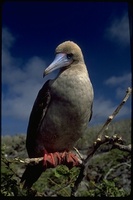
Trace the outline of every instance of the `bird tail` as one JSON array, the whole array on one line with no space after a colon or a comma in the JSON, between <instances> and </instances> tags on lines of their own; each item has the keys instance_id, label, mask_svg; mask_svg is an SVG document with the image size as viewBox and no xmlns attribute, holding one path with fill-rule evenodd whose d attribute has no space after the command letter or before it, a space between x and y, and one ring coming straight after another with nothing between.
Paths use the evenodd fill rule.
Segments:
<instances>
[{"instance_id":1,"label":"bird tail","mask_svg":"<svg viewBox=\"0 0 133 200\"><path fill-rule=\"evenodd\" d=\"M33 166L29 165L28 165L21 178L20 184L21 183L23 183L23 189L30 189L32 186L38 179L41 175L44 170L43 166L38 164Z\"/></svg>"}]
</instances>

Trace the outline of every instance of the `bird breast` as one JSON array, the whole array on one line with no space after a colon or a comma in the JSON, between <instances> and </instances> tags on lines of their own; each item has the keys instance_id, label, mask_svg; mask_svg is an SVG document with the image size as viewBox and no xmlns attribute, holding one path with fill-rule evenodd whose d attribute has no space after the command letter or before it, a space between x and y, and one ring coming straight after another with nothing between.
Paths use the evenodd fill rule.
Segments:
<instances>
[{"instance_id":1,"label":"bird breast","mask_svg":"<svg viewBox=\"0 0 133 200\"><path fill-rule=\"evenodd\" d=\"M75 77L71 71L66 73L67 69L56 79L52 82L50 90L51 94L51 100L50 105L48 109L40 130L40 135L42 143L49 152L68 150L72 148L74 144L82 135L85 131L88 125L89 120L91 113L91 107L93 99L93 91L92 86L87 73L81 73L77 72Z\"/></svg>"}]
</instances>

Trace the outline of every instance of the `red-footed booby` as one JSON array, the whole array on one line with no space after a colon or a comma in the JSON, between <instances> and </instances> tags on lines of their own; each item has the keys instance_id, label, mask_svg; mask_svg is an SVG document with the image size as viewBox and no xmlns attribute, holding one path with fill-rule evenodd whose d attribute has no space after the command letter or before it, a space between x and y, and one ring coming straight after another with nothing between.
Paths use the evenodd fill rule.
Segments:
<instances>
[{"instance_id":1,"label":"red-footed booby","mask_svg":"<svg viewBox=\"0 0 133 200\"><path fill-rule=\"evenodd\" d=\"M47 155L54 155L51 158L51 164L54 157L55 159L57 152L62 156L64 151L72 154L73 163L75 159L71 151L78 139L82 136L87 129L90 120L92 115L93 93L93 89L84 60L82 52L79 46L75 43L71 41L67 41L62 43L57 47L55 51L56 55L54 61L46 68L44 72L44 77L48 74L57 69L61 69L60 70L57 76L54 80L49 80L44 84L42 88L39 92L32 109L30 117L27 131L26 146L28 154L30 158L40 157L44 157L44 161L47 160ZM22 177L21 182L25 181L24 186L30 188L33 184L39 177L44 170L43 166L39 165L35 166L27 166L27 167ZM58 164L56 162L55 166Z\"/></svg>"}]
</instances>

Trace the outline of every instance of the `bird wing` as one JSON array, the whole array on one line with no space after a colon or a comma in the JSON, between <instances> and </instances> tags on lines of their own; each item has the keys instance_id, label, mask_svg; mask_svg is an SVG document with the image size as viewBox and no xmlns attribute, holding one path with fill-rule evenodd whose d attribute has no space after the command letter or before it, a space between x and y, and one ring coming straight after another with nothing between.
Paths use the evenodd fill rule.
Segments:
<instances>
[{"instance_id":1,"label":"bird wing","mask_svg":"<svg viewBox=\"0 0 133 200\"><path fill-rule=\"evenodd\" d=\"M41 125L42 121L46 114L51 98L49 87L50 81L49 79L43 86L39 92L35 101L30 115L29 122L27 130L27 133L26 146L29 156L30 157L34 157L34 150L36 138L36 135L38 130Z\"/></svg>"},{"instance_id":2,"label":"bird wing","mask_svg":"<svg viewBox=\"0 0 133 200\"><path fill-rule=\"evenodd\" d=\"M91 121L93 113L93 101L90 109L91 111L89 121Z\"/></svg>"}]
</instances>

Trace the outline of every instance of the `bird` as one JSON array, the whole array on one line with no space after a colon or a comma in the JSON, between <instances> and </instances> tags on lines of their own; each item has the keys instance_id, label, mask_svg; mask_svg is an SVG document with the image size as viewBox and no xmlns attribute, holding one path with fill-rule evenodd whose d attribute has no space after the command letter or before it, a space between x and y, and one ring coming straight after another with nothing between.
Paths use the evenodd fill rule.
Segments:
<instances>
[{"instance_id":1,"label":"bird","mask_svg":"<svg viewBox=\"0 0 133 200\"><path fill-rule=\"evenodd\" d=\"M58 152L62 155L64 155L60 153L67 152L71 154L71 151L80 137L81 138L88 128L88 124L91 119L92 115L94 94L92 83L90 79L89 75L82 51L78 44L72 41L68 40L58 45L55 50L55 57L52 63L44 70L43 77L58 69L59 70L57 76L53 79L47 80L39 91L30 114L28 128L27 127L26 147L28 154L29 158L34 158L41 157L47 155L51 155ZM22 175L21 182L24 182L24 188L31 188L32 186L37 180L41 175L44 170L43 166L41 165L28 166Z\"/></svg>"}]
</instances>

